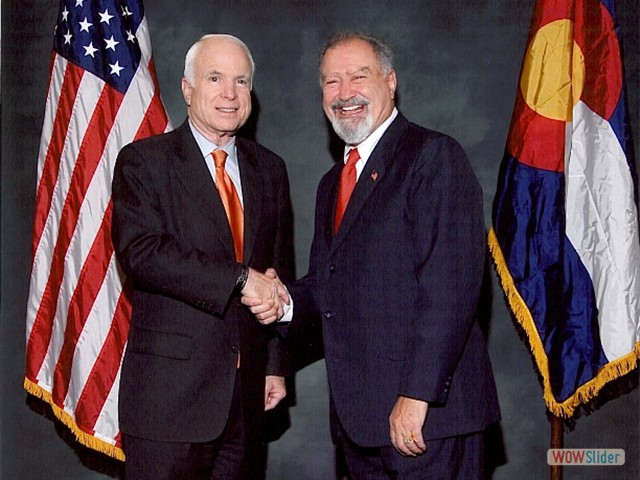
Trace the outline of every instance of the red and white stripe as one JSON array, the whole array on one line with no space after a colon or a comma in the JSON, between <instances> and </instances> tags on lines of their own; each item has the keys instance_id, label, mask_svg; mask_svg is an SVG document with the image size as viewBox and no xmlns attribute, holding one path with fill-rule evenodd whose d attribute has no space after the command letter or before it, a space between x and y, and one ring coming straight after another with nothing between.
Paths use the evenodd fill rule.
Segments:
<instances>
[{"instance_id":1,"label":"red and white stripe","mask_svg":"<svg viewBox=\"0 0 640 480\"><path fill-rule=\"evenodd\" d=\"M141 63L127 92L123 95L95 76L53 53L38 164L38 181L33 238L33 259L26 323L27 346L25 387L51 404L55 412L76 434L81 443L121 458L117 410L117 392L120 367L129 327L130 307L122 273L118 271L111 241L111 181L116 158L120 149L132 141L172 129L159 94L146 19L142 20L136 36L142 51Z\"/></svg>"}]
</instances>

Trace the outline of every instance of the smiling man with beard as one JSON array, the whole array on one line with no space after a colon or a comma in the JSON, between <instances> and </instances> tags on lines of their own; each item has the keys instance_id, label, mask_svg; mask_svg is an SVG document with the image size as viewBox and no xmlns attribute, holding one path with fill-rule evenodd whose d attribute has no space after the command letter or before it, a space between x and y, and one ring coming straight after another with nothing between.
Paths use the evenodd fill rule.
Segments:
<instances>
[{"instance_id":1,"label":"smiling man with beard","mask_svg":"<svg viewBox=\"0 0 640 480\"><path fill-rule=\"evenodd\" d=\"M292 321L286 337L292 342L301 341L313 325L321 323L331 399L331 423L334 440L343 449L351 480L408 480L483 479L483 430L499 418L497 395L486 346L476 315L484 269L485 243L481 189L461 146L452 138L409 122L395 107L397 81L390 49L373 36L346 32L332 38L322 52L320 69L324 112L345 144L343 159L321 179L317 196L314 238L311 249L308 275L287 287L293 300ZM245 296L242 301L261 319L262 302Z\"/></svg>"}]
</instances>

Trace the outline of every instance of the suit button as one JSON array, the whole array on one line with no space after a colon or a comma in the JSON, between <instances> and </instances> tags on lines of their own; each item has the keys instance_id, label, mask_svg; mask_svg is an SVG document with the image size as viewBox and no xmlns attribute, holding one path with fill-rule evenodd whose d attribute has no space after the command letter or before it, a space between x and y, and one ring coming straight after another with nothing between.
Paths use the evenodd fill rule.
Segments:
<instances>
[{"instance_id":1,"label":"suit button","mask_svg":"<svg viewBox=\"0 0 640 480\"><path fill-rule=\"evenodd\" d=\"M329 270L332 273L336 271L336 266L334 265L330 265Z\"/></svg>"},{"instance_id":2,"label":"suit button","mask_svg":"<svg viewBox=\"0 0 640 480\"><path fill-rule=\"evenodd\" d=\"M332 318L333 317L333 313L329 311L325 311L327 312L324 312L324 318L328 320Z\"/></svg>"},{"instance_id":3,"label":"suit button","mask_svg":"<svg viewBox=\"0 0 640 480\"><path fill-rule=\"evenodd\" d=\"M231 349L234 354L238 354L240 350L238 346L237 345L233 345L231 348Z\"/></svg>"}]
</instances>

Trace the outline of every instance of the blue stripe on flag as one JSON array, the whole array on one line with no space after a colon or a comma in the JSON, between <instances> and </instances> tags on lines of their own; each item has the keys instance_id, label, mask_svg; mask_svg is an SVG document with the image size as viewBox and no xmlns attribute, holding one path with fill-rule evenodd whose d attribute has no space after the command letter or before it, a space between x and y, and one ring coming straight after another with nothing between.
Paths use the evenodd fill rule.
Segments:
<instances>
[{"instance_id":1,"label":"blue stripe on flag","mask_svg":"<svg viewBox=\"0 0 640 480\"><path fill-rule=\"evenodd\" d=\"M494 209L500 212L499 217L494 213L494 230L513 281L532 317L549 361L549 377L552 391L557 400L562 402L572 395L578 387L594 377L599 369L608 362L600 341L595 294L590 276L565 234L564 191L565 174L534 168L521 164L510 155L503 161Z\"/></svg>"}]
</instances>

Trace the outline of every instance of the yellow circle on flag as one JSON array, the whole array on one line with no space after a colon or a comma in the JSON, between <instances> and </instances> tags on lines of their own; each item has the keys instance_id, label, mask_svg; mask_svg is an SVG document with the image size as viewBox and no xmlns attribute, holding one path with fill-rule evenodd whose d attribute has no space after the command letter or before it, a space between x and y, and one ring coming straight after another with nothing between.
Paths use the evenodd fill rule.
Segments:
<instances>
[{"instance_id":1,"label":"yellow circle on flag","mask_svg":"<svg viewBox=\"0 0 640 480\"><path fill-rule=\"evenodd\" d=\"M556 120L571 121L573 106L579 101L584 86L585 70L584 57L579 47L573 40L573 22L568 19L561 19L542 26L535 34L530 43L525 58L520 83L520 87L523 97L530 108L541 115Z\"/></svg>"}]
</instances>

